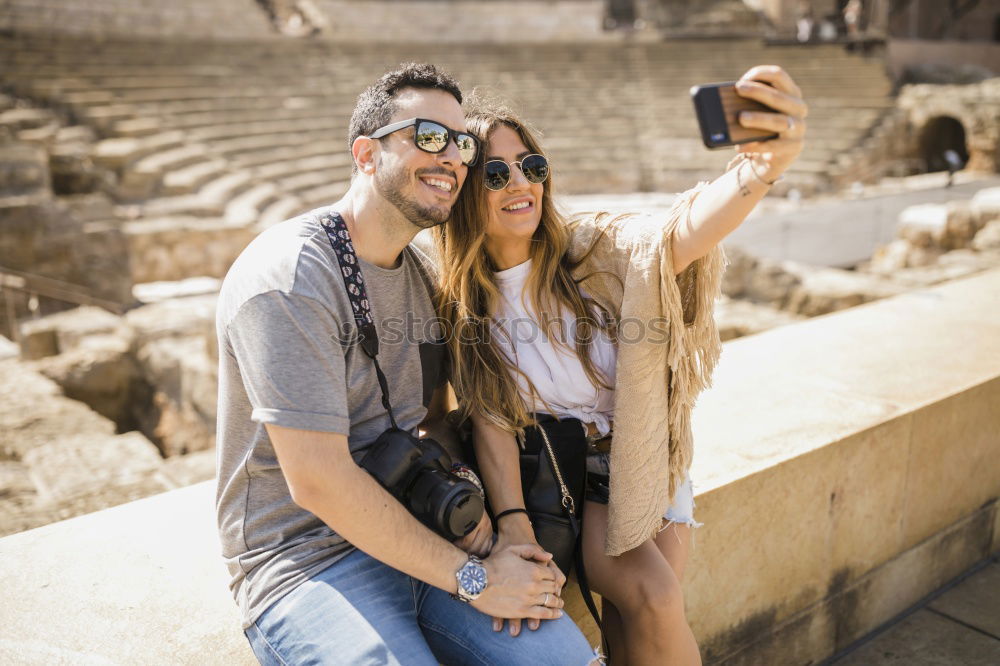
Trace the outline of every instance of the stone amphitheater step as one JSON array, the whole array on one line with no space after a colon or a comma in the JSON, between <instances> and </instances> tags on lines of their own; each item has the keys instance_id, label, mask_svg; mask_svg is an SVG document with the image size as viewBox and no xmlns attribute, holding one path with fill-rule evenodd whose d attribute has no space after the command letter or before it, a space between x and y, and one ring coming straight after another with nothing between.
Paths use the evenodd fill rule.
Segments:
<instances>
[{"instance_id":1,"label":"stone amphitheater step","mask_svg":"<svg viewBox=\"0 0 1000 666\"><path fill-rule=\"evenodd\" d=\"M801 173L822 173L824 161L834 164L844 151L855 149L892 102L890 83L879 61L844 55L841 47L770 47L757 41L638 44L552 44L520 49L505 45L355 45L292 43L226 45L200 42L194 45L111 42L98 49L80 47L80 39L40 45L29 39L0 40L0 50L15 64L0 77L21 86L32 86L118 138L153 139L155 129L184 129L187 140L201 140L207 151L200 162L163 168L164 179L190 183L164 192L193 194L200 187L223 176L215 159L226 159L228 171L247 169L251 176L234 210L271 212L335 198L336 183L349 177L350 161L342 143L349 110L358 91L380 72L419 51L421 58L440 63L469 87L481 83L507 94L533 123L546 131L544 142L560 175L561 190L591 185L596 179L584 169L614 161L617 183L602 179L609 187L650 186L667 163L715 167L729 158L709 153L700 145L687 89L692 83L725 80L743 72L748 62L781 62L799 81L811 104L810 133ZM342 156L342 164L319 159L325 154ZM143 166L131 178L157 171ZM184 210L184 201L166 210ZM689 169L675 167L687 179Z\"/></svg>"},{"instance_id":2,"label":"stone amphitheater step","mask_svg":"<svg viewBox=\"0 0 1000 666\"><path fill-rule=\"evenodd\" d=\"M178 215L161 217L152 217L122 225L131 256L143 256L143 262L132 263L133 283L140 283L163 280L178 280L195 275L222 278L238 255L257 233L252 227L231 223L221 216L201 216Z\"/></svg>"},{"instance_id":3,"label":"stone amphitheater step","mask_svg":"<svg viewBox=\"0 0 1000 666\"><path fill-rule=\"evenodd\" d=\"M184 133L177 131L170 131L144 137L116 137L103 140L95 145L92 157L96 163L111 169L119 169L153 153L178 147L182 145L185 139Z\"/></svg>"},{"instance_id":4,"label":"stone amphitheater step","mask_svg":"<svg viewBox=\"0 0 1000 666\"><path fill-rule=\"evenodd\" d=\"M189 131L209 130L213 128L237 123L250 124L261 122L295 122L344 117L344 113L332 114L329 109L311 106L299 109L275 108L263 108L256 110L198 112L172 115L162 114L158 117L158 123L171 128ZM351 108L346 110L346 117L350 116Z\"/></svg>"},{"instance_id":5,"label":"stone amphitheater step","mask_svg":"<svg viewBox=\"0 0 1000 666\"><path fill-rule=\"evenodd\" d=\"M256 179L279 182L284 187L290 186L288 179L304 174L325 175L329 179L332 174L345 174L349 177L354 162L345 150L337 153L320 154L302 158L274 161L251 170Z\"/></svg>"},{"instance_id":6,"label":"stone amphitheater step","mask_svg":"<svg viewBox=\"0 0 1000 666\"><path fill-rule=\"evenodd\" d=\"M221 217L224 213L227 203L234 197L253 185L250 174L242 172L226 173L209 181L193 194L157 198L148 201L141 206L144 217L158 217L188 215L210 217L210 216Z\"/></svg>"},{"instance_id":7,"label":"stone amphitheater step","mask_svg":"<svg viewBox=\"0 0 1000 666\"><path fill-rule=\"evenodd\" d=\"M234 100L254 98L271 98L277 100L295 96L300 90L294 86L266 87L255 85L232 88L223 88L210 86L154 89L147 88L124 91L91 90L65 94L63 98L70 104L83 106L113 103L158 103L170 100L228 99Z\"/></svg>"},{"instance_id":8,"label":"stone amphitheater step","mask_svg":"<svg viewBox=\"0 0 1000 666\"><path fill-rule=\"evenodd\" d=\"M330 182L310 189L304 190L298 193L299 200L303 202L305 208L300 212L304 212L316 207L334 202L340 199L346 193L350 186L350 181L344 181L340 182Z\"/></svg>"},{"instance_id":9,"label":"stone amphitheater step","mask_svg":"<svg viewBox=\"0 0 1000 666\"><path fill-rule=\"evenodd\" d=\"M278 186L271 182L265 182L254 186L231 199L225 208L224 217L227 224L238 226L250 226L257 223L263 210L278 200L283 191L279 191Z\"/></svg>"},{"instance_id":10,"label":"stone amphitheater step","mask_svg":"<svg viewBox=\"0 0 1000 666\"><path fill-rule=\"evenodd\" d=\"M204 160L207 149L204 144L189 144L153 153L142 158L125 168L118 186L119 196L131 200L145 199L153 194L163 178L165 172L174 172ZM171 194L182 193L174 190L166 193ZM187 193L192 190L182 190Z\"/></svg>"},{"instance_id":11,"label":"stone amphitheater step","mask_svg":"<svg viewBox=\"0 0 1000 666\"><path fill-rule=\"evenodd\" d=\"M133 119L137 116L137 111L135 106L127 104L107 104L88 107L74 107L74 112L82 121L87 122L103 132L113 134L115 124L119 121Z\"/></svg>"},{"instance_id":12,"label":"stone amphitheater step","mask_svg":"<svg viewBox=\"0 0 1000 666\"><path fill-rule=\"evenodd\" d=\"M139 103L128 105L139 113L155 115L159 117L183 117L189 114L209 113L220 114L258 110L266 111L278 108L294 109L315 108L323 108L329 111L330 115L349 116L354 101L347 104L332 102L328 94L316 94L303 90L294 96L281 99L276 105L274 98L264 97L247 99L235 98L180 100L168 100L154 104L146 103Z\"/></svg>"},{"instance_id":13,"label":"stone amphitheater step","mask_svg":"<svg viewBox=\"0 0 1000 666\"><path fill-rule=\"evenodd\" d=\"M273 163L282 163L292 160L306 159L318 156L323 156L332 160L338 160L349 167L353 159L347 151L346 135L343 139L329 139L291 145L284 145L276 147L267 147L250 151L246 151L232 157L231 162L238 167L252 169L255 173L265 177L270 173L267 167ZM280 171L282 167L275 167Z\"/></svg>"},{"instance_id":14,"label":"stone amphitheater step","mask_svg":"<svg viewBox=\"0 0 1000 666\"><path fill-rule=\"evenodd\" d=\"M213 141L225 139L269 134L274 135L297 135L305 132L332 131L338 131L344 128L343 120L323 116L292 121L284 120L247 122L222 125L216 125L189 130L185 134L195 141Z\"/></svg>"},{"instance_id":15,"label":"stone amphitheater step","mask_svg":"<svg viewBox=\"0 0 1000 666\"><path fill-rule=\"evenodd\" d=\"M56 121L56 117L52 110L45 108L13 108L0 113L0 126L8 127L13 131L17 131L33 129L40 129L48 126L52 123Z\"/></svg>"},{"instance_id":16,"label":"stone amphitheater step","mask_svg":"<svg viewBox=\"0 0 1000 666\"><path fill-rule=\"evenodd\" d=\"M221 158L209 159L202 157L200 161L170 171L163 176L162 187L162 193L166 196L171 196L192 193L214 178L224 173L228 166L227 161Z\"/></svg>"},{"instance_id":17,"label":"stone amphitheater step","mask_svg":"<svg viewBox=\"0 0 1000 666\"><path fill-rule=\"evenodd\" d=\"M112 132L116 135L123 137L138 137L147 136L159 133L164 129L163 125L159 119L154 117L133 117L120 120L116 122L112 125Z\"/></svg>"},{"instance_id":18,"label":"stone amphitheater step","mask_svg":"<svg viewBox=\"0 0 1000 666\"><path fill-rule=\"evenodd\" d=\"M273 202L262 209L257 220L257 229L262 230L279 223L296 215L307 211L311 208L298 197L284 195L280 197ZM337 199L331 199L332 202Z\"/></svg>"}]
</instances>

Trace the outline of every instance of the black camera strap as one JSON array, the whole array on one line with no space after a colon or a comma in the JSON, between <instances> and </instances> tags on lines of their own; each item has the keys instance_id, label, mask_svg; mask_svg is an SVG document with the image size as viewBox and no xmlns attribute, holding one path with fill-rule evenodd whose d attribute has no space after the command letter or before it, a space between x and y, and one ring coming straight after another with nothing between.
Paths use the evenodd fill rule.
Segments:
<instances>
[{"instance_id":1,"label":"black camera strap","mask_svg":"<svg viewBox=\"0 0 1000 666\"><path fill-rule=\"evenodd\" d=\"M378 363L379 340L365 286L360 264L355 252L346 223L338 212L332 211L321 218L320 222L338 259L348 298L351 304L356 325L359 345L367 356L373 361L382 396L382 404L387 410L392 427L398 429L391 407L387 380Z\"/></svg>"}]
</instances>

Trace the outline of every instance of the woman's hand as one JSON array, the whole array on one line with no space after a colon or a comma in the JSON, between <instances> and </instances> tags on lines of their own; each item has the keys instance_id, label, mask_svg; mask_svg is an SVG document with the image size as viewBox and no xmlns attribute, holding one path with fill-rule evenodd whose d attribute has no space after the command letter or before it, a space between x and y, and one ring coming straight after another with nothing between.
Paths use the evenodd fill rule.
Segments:
<instances>
[{"instance_id":1,"label":"woman's hand","mask_svg":"<svg viewBox=\"0 0 1000 666\"><path fill-rule=\"evenodd\" d=\"M739 122L743 127L777 133L779 138L766 141L751 142L737 146L737 151L751 159L756 173L765 180L772 181L780 177L799 155L803 149L808 107L802 98L801 90L781 67L765 65L754 67L745 73L736 84L736 92L743 97L755 100L774 109L774 112L754 111L744 111L740 113Z\"/></svg>"},{"instance_id":2,"label":"woman's hand","mask_svg":"<svg viewBox=\"0 0 1000 666\"><path fill-rule=\"evenodd\" d=\"M522 514L516 514L505 518L506 530L501 523L495 548L499 550L514 545L529 544L539 547L527 517ZM558 567L553 560L549 559L546 563L555 577L557 588L555 594L561 598L561 593L566 581L566 576ZM513 638L520 634L522 623L521 619L509 619L508 624L508 631ZM501 618L493 617L493 630L499 632L503 630L504 620ZM540 620L536 618L528 618L527 623L528 628L533 631L538 629L540 625Z\"/></svg>"},{"instance_id":3,"label":"woman's hand","mask_svg":"<svg viewBox=\"0 0 1000 666\"><path fill-rule=\"evenodd\" d=\"M562 599L556 594L561 588L558 578L547 564L552 556L536 545L525 544L494 549L490 557L484 560L489 584L477 600L472 602L473 607L495 618L555 619L562 616Z\"/></svg>"},{"instance_id":4,"label":"woman's hand","mask_svg":"<svg viewBox=\"0 0 1000 666\"><path fill-rule=\"evenodd\" d=\"M477 526L470 533L454 542L456 546L465 551L481 558L486 558L490 553L493 547L493 529L492 522L487 512L485 510L481 519Z\"/></svg>"}]
</instances>

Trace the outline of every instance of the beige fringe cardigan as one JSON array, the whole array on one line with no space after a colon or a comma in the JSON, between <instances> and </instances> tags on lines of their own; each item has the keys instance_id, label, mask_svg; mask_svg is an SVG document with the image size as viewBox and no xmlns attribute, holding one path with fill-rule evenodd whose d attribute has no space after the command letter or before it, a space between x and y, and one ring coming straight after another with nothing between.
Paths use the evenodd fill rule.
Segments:
<instances>
[{"instance_id":1,"label":"beige fringe cardigan","mask_svg":"<svg viewBox=\"0 0 1000 666\"><path fill-rule=\"evenodd\" d=\"M667 216L584 214L574 216L570 259L578 259L594 248L574 272L583 289L619 323L614 406L614 429L610 457L610 496L606 554L615 556L637 547L660 530L663 513L685 476L693 458L691 412L699 392L708 386L722 347L713 314L713 301L718 297L725 258L719 245L675 276L672 253L672 233L678 224L687 222L693 200L706 184L702 183L678 196Z\"/></svg>"},{"instance_id":2,"label":"beige fringe cardigan","mask_svg":"<svg viewBox=\"0 0 1000 666\"><path fill-rule=\"evenodd\" d=\"M719 246L675 276L672 257L671 234L675 227L688 219L692 202L707 183L702 183L678 196L667 216L583 214L573 216L570 259L579 259L593 246L593 250L573 272L584 290L624 327L620 331L616 369L613 440L610 454L611 480L606 554L615 556L637 547L660 530L663 513L686 475L692 459L691 411L698 393L707 386L722 348L713 315L713 303L719 293L725 259ZM422 232L413 241L431 263L430 269L438 269L436 248L430 232ZM636 322L640 323L641 340L635 340Z\"/></svg>"}]
</instances>

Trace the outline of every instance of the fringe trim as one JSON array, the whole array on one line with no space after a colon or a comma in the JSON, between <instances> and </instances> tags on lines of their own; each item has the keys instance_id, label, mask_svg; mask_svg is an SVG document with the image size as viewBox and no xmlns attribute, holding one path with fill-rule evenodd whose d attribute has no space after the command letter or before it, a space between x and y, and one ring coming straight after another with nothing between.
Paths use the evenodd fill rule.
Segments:
<instances>
[{"instance_id":1,"label":"fringe trim","mask_svg":"<svg viewBox=\"0 0 1000 666\"><path fill-rule=\"evenodd\" d=\"M714 316L714 303L721 292L721 279L727 262L720 245L688 266L680 275L673 274L672 233L679 223L688 221L693 201L709 183L703 182L679 196L670 211L659 244L660 299L661 315L668 319L669 341L665 349L668 390L666 425L668 436L666 456L659 443L645 440L654 450L621 450L644 440L626 443L617 451L621 458L643 456L642 464L669 470L667 484L655 481L652 488L636 488L621 476L617 479L625 485L616 493L614 468L612 464L612 501L609 507L609 526L605 549L608 556L615 556L634 548L655 535L662 522L662 507L667 506L684 480L693 457L693 440L691 430L691 412L700 392L711 385L711 376L718 362L722 347ZM616 494L630 506L614 506ZM643 414L647 422L655 421L654 414ZM692 312L693 320L685 322L685 314ZM641 501L633 493L649 494ZM617 452L612 445L612 457Z\"/></svg>"}]
</instances>

